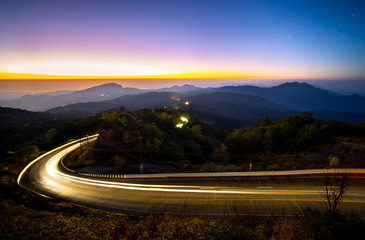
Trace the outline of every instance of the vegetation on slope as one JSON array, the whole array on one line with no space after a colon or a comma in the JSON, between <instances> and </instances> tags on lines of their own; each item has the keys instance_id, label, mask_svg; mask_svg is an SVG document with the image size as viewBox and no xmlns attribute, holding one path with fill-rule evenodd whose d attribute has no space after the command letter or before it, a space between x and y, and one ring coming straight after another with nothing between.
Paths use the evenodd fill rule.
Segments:
<instances>
[{"instance_id":1,"label":"vegetation on slope","mask_svg":"<svg viewBox=\"0 0 365 240\"><path fill-rule=\"evenodd\" d=\"M167 216L129 217L124 215L85 208L40 197L20 188L16 183L16 178L20 170L41 153L64 143L71 138L76 138L95 131L99 128L102 134L109 140L126 146L122 147L138 157L139 143L131 140L142 136L144 146L150 141L151 147L143 151L143 158L158 161L162 155L164 161L170 162L174 159L194 165L190 170L211 170L222 168L237 170L241 164L246 164L256 154L257 164L265 160L267 164L279 157L284 165L289 160L281 157L284 151L288 155L314 144L321 144L337 136L343 136L339 139L363 146L364 127L329 121L314 120L308 113L287 118L275 123L270 123L267 118L261 125L238 130L226 135L195 116L187 115L171 110L142 110L126 114L122 111L105 113L90 118L72 119L60 119L53 116L8 118L0 123L2 140L0 147L1 152L0 169L0 239L174 239L351 239L363 234L365 225L361 219L354 215L338 215L334 221L330 220L327 213L308 210L304 216L261 218L257 216L231 216L215 217ZM180 124L181 116L187 117L190 121L181 128L176 128L176 124ZM306 141L304 129L309 129L309 136L315 136L313 143ZM275 146L269 141L264 141L273 132ZM195 148L184 143L193 139ZM288 132L282 129L293 129L288 126L292 126L294 130ZM159 140L162 144L154 144ZM27 114L25 111L17 114ZM198 153L199 158L193 158ZM271 155L268 159L268 151Z\"/></svg>"},{"instance_id":2,"label":"vegetation on slope","mask_svg":"<svg viewBox=\"0 0 365 240\"><path fill-rule=\"evenodd\" d=\"M99 126L100 137L93 149L89 149L88 154L77 152L73 155L74 159L64 161L71 167L90 165L98 166L119 167L119 172L127 173L136 171L139 161L169 164L175 167L175 171L248 171L250 164L254 166L254 170L273 170L319 168L328 167L329 163L328 156L333 155L339 157L338 166L352 167L350 166L364 167L365 163L361 157L365 152L365 147L362 143L365 135L365 125L356 125L330 120L317 120L308 112L304 112L299 115L286 117L281 120L272 123L267 117L258 126L247 126L228 133L218 129L194 115L173 110L163 109L150 110L146 109L126 113L122 107L118 112L105 112L99 115L101 122ZM182 125L182 117L189 120ZM156 171L172 171L172 169L161 169ZM135 168L126 168L133 164ZM108 148L107 152L99 150Z\"/></svg>"},{"instance_id":3,"label":"vegetation on slope","mask_svg":"<svg viewBox=\"0 0 365 240\"><path fill-rule=\"evenodd\" d=\"M271 171L270 167L277 169L280 165L273 166L276 158L285 168L285 164L291 161L298 161L300 168L320 167L324 167L328 164L327 157L332 154L336 154L335 152L326 154L328 155L323 157L320 162L301 161L304 164L300 164L300 154L305 153L310 147L319 146L323 149L327 145L332 143L338 141L339 137L347 137L347 141L352 142L358 142L365 137L365 125L356 125L330 120L320 120L313 118L312 114L308 112L304 112L299 115L286 117L274 123L270 122L268 118L264 119L261 125L245 130L239 129L229 134L225 142L231 155L231 161L234 163L246 163L250 162L263 163L268 166L266 169ZM363 162L357 166L365 166Z\"/></svg>"}]
</instances>

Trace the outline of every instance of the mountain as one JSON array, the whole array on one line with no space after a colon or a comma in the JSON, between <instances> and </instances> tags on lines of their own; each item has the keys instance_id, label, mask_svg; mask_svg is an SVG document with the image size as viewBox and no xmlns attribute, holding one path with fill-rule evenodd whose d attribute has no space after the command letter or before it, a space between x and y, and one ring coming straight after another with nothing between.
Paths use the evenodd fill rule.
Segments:
<instances>
[{"instance_id":1,"label":"mountain","mask_svg":"<svg viewBox=\"0 0 365 240\"><path fill-rule=\"evenodd\" d=\"M75 90L56 90L58 91L50 92L45 92L32 94L30 94L34 96L41 95L45 95L54 96L61 95L70 94L76 92Z\"/></svg>"},{"instance_id":2,"label":"mountain","mask_svg":"<svg viewBox=\"0 0 365 240\"><path fill-rule=\"evenodd\" d=\"M361 113L345 112L340 112L325 110L317 110L313 111L310 111L314 114L313 117L315 117L317 119L329 119L338 121L351 123L354 124L358 124L364 121L365 121L365 114Z\"/></svg>"},{"instance_id":3,"label":"mountain","mask_svg":"<svg viewBox=\"0 0 365 240\"><path fill-rule=\"evenodd\" d=\"M63 113L83 115L88 115L111 109L116 109L124 105L128 110L136 110L142 108L150 108L163 107L176 108L196 114L209 121L218 122L225 125L234 124L240 122L254 122L259 121L266 116L277 118L298 113L302 111L307 111L314 112L316 118L330 119L344 121L352 123L361 123L365 118L365 98L358 95L342 95L315 87L306 83L299 83L295 82L282 84L278 86L267 88L251 86L228 86L216 88L197 88L190 85L178 86L174 86L170 88L160 89L156 92L147 92L143 93L126 95L105 101L95 101L83 103L76 103L62 107L53 108L48 111L52 113ZM118 85L120 95L121 86ZM189 105L183 104L188 101ZM137 93L143 90L136 90ZM177 90L173 92L167 90ZM126 92L131 93L134 91L127 91Z\"/></svg>"},{"instance_id":4,"label":"mountain","mask_svg":"<svg viewBox=\"0 0 365 240\"><path fill-rule=\"evenodd\" d=\"M198 93L204 92L205 89L203 88L193 86L193 85L186 84L182 86L178 86L176 85L172 87L166 88L157 89L156 92L173 92L187 94L191 95L192 94L197 92Z\"/></svg>"},{"instance_id":5,"label":"mountain","mask_svg":"<svg viewBox=\"0 0 365 240\"><path fill-rule=\"evenodd\" d=\"M142 94L123 96L106 102L121 106L125 106L129 110L135 110L143 108L149 108L153 109L159 107L169 106L177 104L180 100L183 95L173 92L151 92L147 93L142 93Z\"/></svg>"},{"instance_id":6,"label":"mountain","mask_svg":"<svg viewBox=\"0 0 365 240\"><path fill-rule=\"evenodd\" d=\"M255 122L260 121L267 116L282 116L287 115L288 112L293 110L286 107L281 106L261 97L236 93L215 92L188 97L189 105L183 109L198 115L207 120L211 120L222 123L227 122Z\"/></svg>"},{"instance_id":7,"label":"mountain","mask_svg":"<svg viewBox=\"0 0 365 240\"><path fill-rule=\"evenodd\" d=\"M124 88L120 85L113 83L108 83L101 85L97 86L83 90L65 94L55 95L26 95L17 100L5 101L0 102L0 105L3 106L15 108L19 108L34 111L44 111L51 108L77 103L88 102L92 101L97 102L115 98L125 95L132 94L136 94L144 91L136 88Z\"/></svg>"},{"instance_id":8,"label":"mountain","mask_svg":"<svg viewBox=\"0 0 365 240\"><path fill-rule=\"evenodd\" d=\"M108 110L114 110L118 108L118 106L113 104L102 101L103 102L97 102L77 103L68 105L60 107L52 108L48 110L47 111L47 112L57 114L64 114L72 116L72 115L77 116L89 116L94 114L100 112Z\"/></svg>"},{"instance_id":9,"label":"mountain","mask_svg":"<svg viewBox=\"0 0 365 240\"><path fill-rule=\"evenodd\" d=\"M73 104L62 107L53 108L48 110L48 112L53 113L68 113L72 112L79 113L86 113L95 114L95 113L111 109L116 109L122 106L126 107L126 109L130 111L137 110L143 108L149 108L153 109L158 107L171 106L178 103L178 99L181 98L181 94L177 93L165 92L147 92L149 93L144 93L132 95L128 95L117 98L111 100L99 102L95 102L81 103Z\"/></svg>"},{"instance_id":10,"label":"mountain","mask_svg":"<svg viewBox=\"0 0 365 240\"><path fill-rule=\"evenodd\" d=\"M53 116L51 114L44 112L32 112L20 109L16 109L4 107L0 107L0 122L2 123L23 122L28 122L28 123L32 122L41 121L47 119L51 119Z\"/></svg>"},{"instance_id":11,"label":"mountain","mask_svg":"<svg viewBox=\"0 0 365 240\"><path fill-rule=\"evenodd\" d=\"M365 113L365 98L356 94L347 96L328 91L318 88L306 83L292 82L294 83L287 83L277 86L269 88L263 88L251 86L227 86L219 88L207 89L207 91L214 92L226 92L239 93L263 97L264 98L280 105L293 109L304 111L325 110L343 112Z\"/></svg>"},{"instance_id":12,"label":"mountain","mask_svg":"<svg viewBox=\"0 0 365 240\"><path fill-rule=\"evenodd\" d=\"M211 121L219 125L227 125L231 124L238 125L244 122L260 121L266 116L285 116L290 109L271 102L261 97L246 95L235 93L220 93L222 92L202 94L194 96L188 96L173 92L151 92L142 94L123 96L112 100L100 102L81 103L50 109L49 112L54 113L69 113L73 112L79 114L88 112L91 114L111 109L116 109L122 106L131 111L143 108L148 108L152 109L160 107L177 108L187 112L196 114L206 120Z\"/></svg>"}]
</instances>

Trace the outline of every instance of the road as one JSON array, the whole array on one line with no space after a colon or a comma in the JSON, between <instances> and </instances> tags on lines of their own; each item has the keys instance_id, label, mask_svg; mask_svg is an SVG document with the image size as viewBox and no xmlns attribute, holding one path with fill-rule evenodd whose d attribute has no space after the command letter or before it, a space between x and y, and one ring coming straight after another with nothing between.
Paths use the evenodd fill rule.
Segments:
<instances>
[{"instance_id":1,"label":"road","mask_svg":"<svg viewBox=\"0 0 365 240\"><path fill-rule=\"evenodd\" d=\"M84 144L95 139L96 135L86 139L78 140L53 150L39 157L29 164L20 174L18 178L18 184L25 189L35 192L41 195L68 201L87 206L121 212L137 214L149 214L153 213L207 215L244 214L261 216L282 215L295 215L300 214L308 207L324 210L325 204L321 192L323 188L318 174L318 170L310 170L298 173L277 172L273 173L266 172L266 176L253 172L243 176L205 177L201 175L184 176L164 178L133 178L111 179L81 176L74 172L65 170L61 164L61 159L70 152ZM365 218L365 177L364 170L359 170L357 174L353 175L353 184L346 194L344 202L338 207L340 211L357 212L361 217Z\"/></svg>"}]
</instances>

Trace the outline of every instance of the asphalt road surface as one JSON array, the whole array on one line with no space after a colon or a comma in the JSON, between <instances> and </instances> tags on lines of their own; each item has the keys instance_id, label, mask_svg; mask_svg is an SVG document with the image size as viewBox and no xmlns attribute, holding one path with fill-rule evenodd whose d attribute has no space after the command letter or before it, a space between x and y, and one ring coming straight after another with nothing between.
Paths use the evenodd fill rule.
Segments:
<instances>
[{"instance_id":1,"label":"asphalt road surface","mask_svg":"<svg viewBox=\"0 0 365 240\"><path fill-rule=\"evenodd\" d=\"M250 176L208 177L203 176L158 178L133 178L111 179L81 176L74 172L65 170L61 163L61 159L67 154L82 144L87 144L88 139L82 139L53 150L41 156L28 165L20 174L18 178L18 184L25 189L35 192L41 195L68 201L87 206L120 212L138 214L151 214L155 213L172 214L210 215L243 214L260 216L283 215L299 215L308 207L325 211L326 207L323 196L323 186L321 182L321 175L315 174L309 170L305 175L301 174L281 175L279 171L272 175L260 176L260 174ZM343 202L338 209L343 212L357 212L363 219L365 215L365 177L364 170L351 170L357 174L351 174L353 183L347 192ZM97 136L91 136L89 140L94 140Z\"/></svg>"}]
</instances>

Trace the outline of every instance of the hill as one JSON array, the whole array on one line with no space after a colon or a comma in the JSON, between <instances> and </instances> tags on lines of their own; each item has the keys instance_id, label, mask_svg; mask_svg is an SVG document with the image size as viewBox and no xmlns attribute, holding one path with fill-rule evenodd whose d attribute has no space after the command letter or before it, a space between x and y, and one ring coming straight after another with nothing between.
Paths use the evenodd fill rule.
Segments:
<instances>
[{"instance_id":1,"label":"hill","mask_svg":"<svg viewBox=\"0 0 365 240\"><path fill-rule=\"evenodd\" d=\"M158 92L175 92L185 94L191 94L197 92L204 92L204 88L196 87L192 85L186 84L182 86L177 86L177 85L167 88L163 88L155 90Z\"/></svg>"},{"instance_id":2,"label":"hill","mask_svg":"<svg viewBox=\"0 0 365 240\"><path fill-rule=\"evenodd\" d=\"M117 109L121 106L125 107L129 110L137 110L143 108L156 108L160 107L179 108L185 111L196 114L207 120L222 126L226 126L235 127L243 123L254 122L261 121L265 116L269 116L273 118L278 118L298 113L302 111L310 111L314 113L316 118L338 120L356 124L362 122L365 118L365 98L358 95L353 95L347 96L324 90L305 83L296 83L287 83L277 86L269 88L265 88L252 86L228 86L217 88L197 88L191 85L177 86L158 90L158 92L151 92L127 95L105 101L96 102L80 103L50 109L49 112L54 113L65 113L83 115L90 115L110 109ZM189 105L184 105L184 102L189 102ZM168 90L175 90L178 92L172 92Z\"/></svg>"},{"instance_id":3,"label":"hill","mask_svg":"<svg viewBox=\"0 0 365 240\"><path fill-rule=\"evenodd\" d=\"M132 95L128 95L113 99L108 101L96 102L81 103L73 104L62 107L53 108L48 110L48 112L53 113L72 113L79 114L81 113L90 115L107 110L116 109L122 106L126 107L127 110L131 111L140 109L145 108L150 108L152 109L167 106L172 106L178 103L178 100L174 99L176 98L180 99L181 94L168 92L150 92L148 93L144 93Z\"/></svg>"},{"instance_id":4,"label":"hill","mask_svg":"<svg viewBox=\"0 0 365 240\"><path fill-rule=\"evenodd\" d=\"M0 134L1 138L0 145L0 158L6 158L9 151L17 153L19 151L30 146L34 145L41 150L45 150L54 147L67 140L77 137L81 137L97 130L99 120L96 116L92 116L85 118L68 118L64 116L43 112L33 112L25 110L0 107ZM19 157L23 154L21 151Z\"/></svg>"},{"instance_id":5,"label":"hill","mask_svg":"<svg viewBox=\"0 0 365 240\"><path fill-rule=\"evenodd\" d=\"M283 116L288 114L291 109L284 107L258 96L246 95L237 93L217 92L212 93L202 94L196 96L188 97L189 105L183 108L184 110L198 115L204 119L211 121L219 125L230 125L237 126L243 123L256 122L260 121L267 116Z\"/></svg>"},{"instance_id":6,"label":"hill","mask_svg":"<svg viewBox=\"0 0 365 240\"><path fill-rule=\"evenodd\" d=\"M287 83L277 86L269 88L264 88L252 86L227 86L219 88L207 89L207 91L214 92L226 92L239 93L263 97L273 102L286 107L302 111L325 110L343 112L365 113L365 98L355 94L346 96L318 88L306 83L292 82L294 83Z\"/></svg>"},{"instance_id":7,"label":"hill","mask_svg":"<svg viewBox=\"0 0 365 240\"><path fill-rule=\"evenodd\" d=\"M24 109L32 111L44 111L48 109L71 104L88 102L92 101L97 102L115 98L125 95L130 94L136 94L144 91L139 89L133 88L124 88L120 85L113 83L105 84L93 87L83 90L65 94L53 95L27 95L23 96L19 99L8 101L1 101L0 104L1 106Z\"/></svg>"},{"instance_id":8,"label":"hill","mask_svg":"<svg viewBox=\"0 0 365 240\"><path fill-rule=\"evenodd\" d=\"M17 109L0 107L0 121L1 123L22 122L29 122L27 123L38 121L50 119L52 118L52 115L48 113L44 112L33 112L20 109Z\"/></svg>"},{"instance_id":9,"label":"hill","mask_svg":"<svg viewBox=\"0 0 365 240\"><path fill-rule=\"evenodd\" d=\"M244 122L260 121L266 116L285 116L290 109L271 102L261 97L246 95L235 93L226 93L222 92L202 94L194 96L186 96L178 93L170 92L151 92L142 94L123 96L109 101L84 103L70 105L48 110L52 113L63 113L72 112L76 114L85 113L95 114L95 113L107 110L116 109L123 105L127 110L132 111L144 108L150 108L150 109L166 107L171 108L177 108L183 111L199 115L204 119L213 122L218 125L223 126L238 126ZM189 101L189 106L184 103Z\"/></svg>"}]
</instances>

